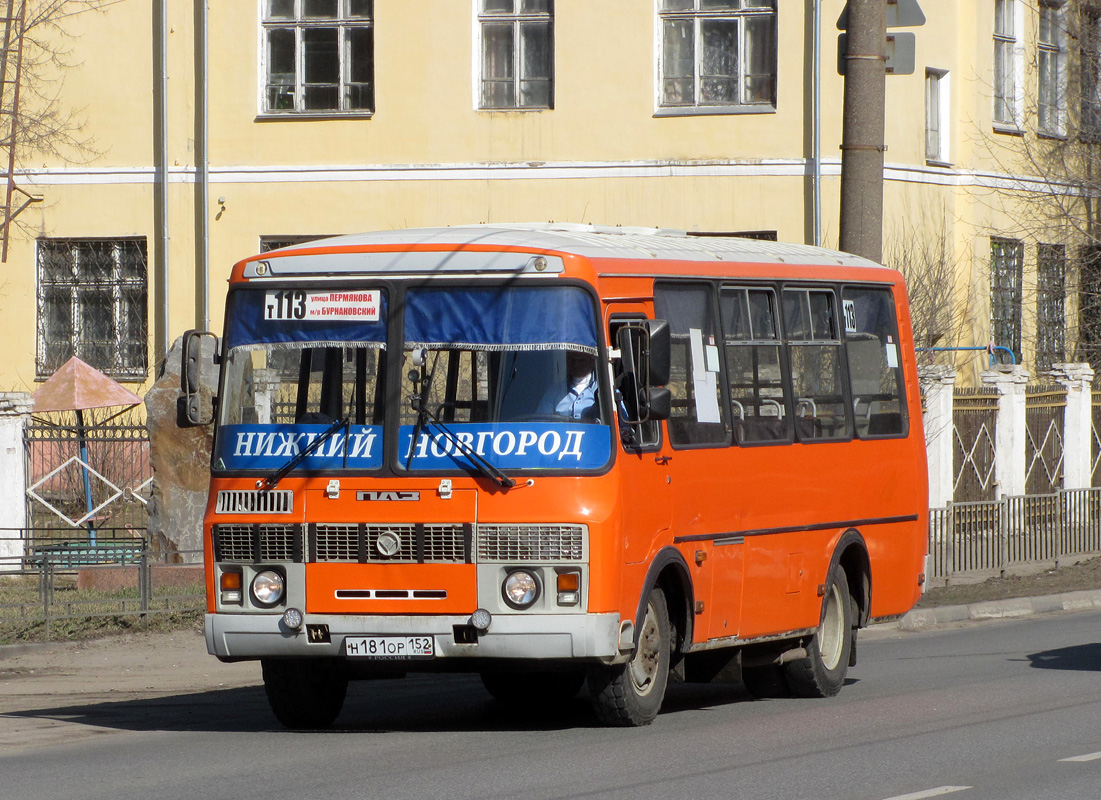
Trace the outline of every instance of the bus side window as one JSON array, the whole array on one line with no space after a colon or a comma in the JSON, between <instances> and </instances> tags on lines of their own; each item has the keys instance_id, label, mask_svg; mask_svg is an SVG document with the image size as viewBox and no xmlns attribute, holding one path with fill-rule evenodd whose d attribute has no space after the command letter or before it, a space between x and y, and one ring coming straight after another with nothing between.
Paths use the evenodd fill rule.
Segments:
<instances>
[{"instance_id":1,"label":"bus side window","mask_svg":"<svg viewBox=\"0 0 1101 800\"><path fill-rule=\"evenodd\" d=\"M727 372L731 401L735 439L739 444L759 442L790 442L791 432L785 383L781 363L781 350L776 321L776 303L774 291L766 289L723 287L720 297L720 308L724 338Z\"/></svg>"},{"instance_id":2,"label":"bus side window","mask_svg":"<svg viewBox=\"0 0 1101 800\"><path fill-rule=\"evenodd\" d=\"M710 445L727 443L729 430L726 422L720 377L718 338L718 324L714 317L712 287L708 284L685 284L657 284L654 295L655 317L669 321L671 336L671 372L668 387L672 396L672 411L668 423L670 442L675 445Z\"/></svg>"},{"instance_id":3,"label":"bus side window","mask_svg":"<svg viewBox=\"0 0 1101 800\"><path fill-rule=\"evenodd\" d=\"M783 308L786 338L788 342L796 433L801 441L851 438L851 423L847 412L841 370L842 350L833 291L826 289L785 289L783 293Z\"/></svg>"},{"instance_id":4,"label":"bus side window","mask_svg":"<svg viewBox=\"0 0 1101 800\"><path fill-rule=\"evenodd\" d=\"M847 286L842 293L845 323L845 335L856 433L859 437L904 436L908 429L908 416L903 393L898 333L891 290Z\"/></svg>"}]
</instances>

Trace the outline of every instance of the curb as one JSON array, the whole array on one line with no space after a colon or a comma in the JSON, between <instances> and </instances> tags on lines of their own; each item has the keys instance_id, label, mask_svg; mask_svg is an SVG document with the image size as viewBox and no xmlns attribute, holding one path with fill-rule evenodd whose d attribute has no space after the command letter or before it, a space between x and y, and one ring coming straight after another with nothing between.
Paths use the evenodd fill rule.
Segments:
<instances>
[{"instance_id":1,"label":"curb","mask_svg":"<svg viewBox=\"0 0 1101 800\"><path fill-rule=\"evenodd\" d=\"M920 631L932 629L940 625L962 622L1020 618L1059 611L1073 611L1091 609L1101 609L1101 590L1087 590L1051 595L981 602L968 605L957 605L912 609L897 622L897 629L907 631Z\"/></svg>"}]
</instances>

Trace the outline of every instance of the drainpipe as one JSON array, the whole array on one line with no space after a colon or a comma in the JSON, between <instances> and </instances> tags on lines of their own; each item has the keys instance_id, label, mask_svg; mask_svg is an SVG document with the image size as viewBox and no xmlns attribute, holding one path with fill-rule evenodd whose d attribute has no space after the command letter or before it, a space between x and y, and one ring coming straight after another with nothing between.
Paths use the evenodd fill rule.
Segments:
<instances>
[{"instance_id":1,"label":"drainpipe","mask_svg":"<svg viewBox=\"0 0 1101 800\"><path fill-rule=\"evenodd\" d=\"M821 29L821 0L812 0L813 8L813 31L812 58L814 66L812 79L813 105L812 135L813 165L812 185L813 199L813 244L821 247L821 180L822 176L821 163Z\"/></svg>"},{"instance_id":2,"label":"drainpipe","mask_svg":"<svg viewBox=\"0 0 1101 800\"><path fill-rule=\"evenodd\" d=\"M155 177L154 211L157 241L154 274L156 295L154 305L156 316L154 323L154 342L157 361L167 356L171 345L169 320L168 281L169 268L168 165L167 111L168 93L167 45L168 41L167 0L159 0L156 13L156 84L154 89L155 99Z\"/></svg>"},{"instance_id":3,"label":"drainpipe","mask_svg":"<svg viewBox=\"0 0 1101 800\"><path fill-rule=\"evenodd\" d=\"M210 330L209 283L209 161L208 154L209 140L208 135L209 123L208 74L208 0L198 0L199 21L198 19L197 53L198 67L197 71L198 93L197 111L198 119L198 186L197 211L199 231L199 242L197 286L199 304L196 322L199 330Z\"/></svg>"}]
</instances>

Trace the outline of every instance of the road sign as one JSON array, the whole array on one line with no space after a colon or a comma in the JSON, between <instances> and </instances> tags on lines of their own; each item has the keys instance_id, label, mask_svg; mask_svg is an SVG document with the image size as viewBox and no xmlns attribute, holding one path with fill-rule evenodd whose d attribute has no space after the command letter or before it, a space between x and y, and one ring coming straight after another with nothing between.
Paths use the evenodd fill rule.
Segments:
<instances>
[{"instance_id":1,"label":"road sign","mask_svg":"<svg viewBox=\"0 0 1101 800\"><path fill-rule=\"evenodd\" d=\"M893 32L886 35L886 71L888 75L909 75L915 72L915 58L916 38L913 32ZM847 33L840 33L838 39L838 74L846 75Z\"/></svg>"},{"instance_id":2,"label":"road sign","mask_svg":"<svg viewBox=\"0 0 1101 800\"><path fill-rule=\"evenodd\" d=\"M925 24L926 18L919 6L917 0L887 0L886 21L886 28L903 27L919 27ZM848 29L848 5L846 5L837 21L837 29L843 31Z\"/></svg>"}]
</instances>

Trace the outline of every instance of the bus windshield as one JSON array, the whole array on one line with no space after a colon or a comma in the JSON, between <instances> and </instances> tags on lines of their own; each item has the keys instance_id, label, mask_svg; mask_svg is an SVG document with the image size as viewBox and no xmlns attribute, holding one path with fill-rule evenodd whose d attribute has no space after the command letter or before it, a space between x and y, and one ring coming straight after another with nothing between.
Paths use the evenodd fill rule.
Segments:
<instances>
[{"instance_id":1,"label":"bus windshield","mask_svg":"<svg viewBox=\"0 0 1101 800\"><path fill-rule=\"evenodd\" d=\"M388 306L386 293L378 290L327 292L299 290L237 291L231 303L226 340L226 365L214 469L277 470L336 422L346 425L300 462L302 470L375 470L383 468L386 436L398 436L397 460L388 466L398 471L483 474L497 470L546 470L593 471L604 467L611 455L611 431L597 363L597 322L594 303L585 291L574 287L448 287L407 289L400 302L401 355L399 405L387 409Z\"/></svg>"}]
</instances>

